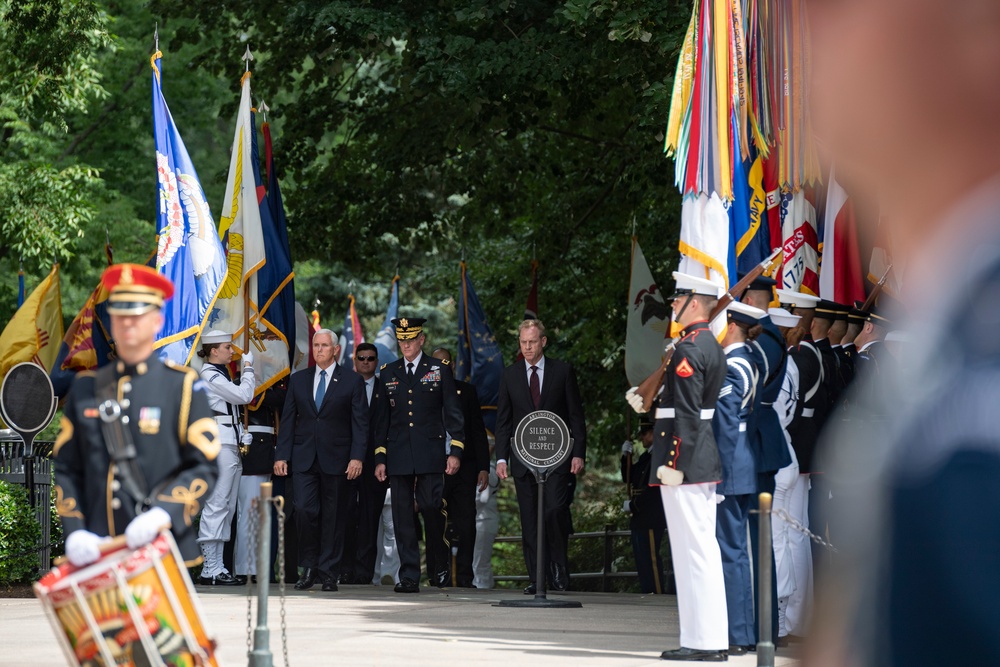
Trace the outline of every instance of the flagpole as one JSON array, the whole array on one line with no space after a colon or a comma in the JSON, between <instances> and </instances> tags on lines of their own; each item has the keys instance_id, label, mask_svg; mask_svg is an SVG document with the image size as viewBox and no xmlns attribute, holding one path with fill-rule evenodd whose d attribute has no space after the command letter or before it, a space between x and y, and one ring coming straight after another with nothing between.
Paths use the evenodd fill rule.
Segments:
<instances>
[{"instance_id":1,"label":"flagpole","mask_svg":"<svg viewBox=\"0 0 1000 667\"><path fill-rule=\"evenodd\" d=\"M244 306L243 310L244 316L244 341L243 350L244 354L249 350L250 340L250 297L249 290L250 286L249 281L244 278L243 298ZM246 48L245 53L242 57L245 63L245 77L250 75L249 64L254 58L251 52L248 44ZM249 424L249 410L244 407L243 414L243 420L244 432L247 432Z\"/></svg>"}]
</instances>

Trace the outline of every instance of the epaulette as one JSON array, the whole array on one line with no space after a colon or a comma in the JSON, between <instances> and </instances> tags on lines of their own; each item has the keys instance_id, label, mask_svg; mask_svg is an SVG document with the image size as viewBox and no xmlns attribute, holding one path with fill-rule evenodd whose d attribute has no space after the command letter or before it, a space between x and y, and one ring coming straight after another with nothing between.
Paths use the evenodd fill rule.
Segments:
<instances>
[{"instance_id":1,"label":"epaulette","mask_svg":"<svg viewBox=\"0 0 1000 667\"><path fill-rule=\"evenodd\" d=\"M180 372L197 375L197 371L187 366L181 365L173 361L168 359L163 362L164 366L169 369Z\"/></svg>"},{"instance_id":2,"label":"epaulette","mask_svg":"<svg viewBox=\"0 0 1000 667\"><path fill-rule=\"evenodd\" d=\"M381 366L380 371L383 370L384 370L388 367L388 363L386 363Z\"/></svg>"},{"instance_id":3,"label":"epaulette","mask_svg":"<svg viewBox=\"0 0 1000 667\"><path fill-rule=\"evenodd\" d=\"M441 363L447 366L448 365L450 365L451 361L447 359L443 359L442 358Z\"/></svg>"}]
</instances>

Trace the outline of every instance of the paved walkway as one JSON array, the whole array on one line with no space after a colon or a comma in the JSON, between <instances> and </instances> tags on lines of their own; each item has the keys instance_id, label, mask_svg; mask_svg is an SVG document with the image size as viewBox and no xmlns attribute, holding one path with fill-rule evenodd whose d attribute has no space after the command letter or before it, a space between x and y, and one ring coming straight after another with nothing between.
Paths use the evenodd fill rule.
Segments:
<instances>
[{"instance_id":1,"label":"paved walkway","mask_svg":"<svg viewBox=\"0 0 1000 667\"><path fill-rule=\"evenodd\" d=\"M334 664L381 667L474 664L478 666L542 665L582 667L665 665L658 659L660 651L678 646L678 620L675 597L578 593L566 596L584 603L581 609L545 610L496 607L498 600L523 598L517 591L426 590L415 596L396 595L389 588L346 586L336 593L290 591L286 603L290 665L297 667ZM27 667L54 667L64 662L38 600L0 599L0 623L4 637L0 665ZM246 589L235 589L199 589L209 626L219 639L221 665L246 665ZM282 665L277 597L273 597L270 612L274 665ZM755 654L730 659L729 664L741 667L756 666ZM788 667L798 663L783 649L775 664Z\"/></svg>"}]
</instances>

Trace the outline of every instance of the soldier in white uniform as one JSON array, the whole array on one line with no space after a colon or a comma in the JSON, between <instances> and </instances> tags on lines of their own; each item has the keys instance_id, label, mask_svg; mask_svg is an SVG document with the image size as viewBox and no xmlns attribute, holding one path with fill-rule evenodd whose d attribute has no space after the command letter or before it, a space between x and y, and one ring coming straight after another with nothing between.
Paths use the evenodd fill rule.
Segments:
<instances>
[{"instance_id":1,"label":"soldier in white uniform","mask_svg":"<svg viewBox=\"0 0 1000 667\"><path fill-rule=\"evenodd\" d=\"M252 354L249 350L243 354L241 377L236 381L230 376L228 365L232 359L231 334L214 330L202 336L202 349L198 353L206 362L201 371L201 377L218 426L222 445L218 459L219 475L218 482L202 513L198 539L204 558L204 565L198 582L203 585L240 585L240 581L227 571L223 563L223 547L230 538L232 521L237 504L242 466L239 449L240 444L249 445L252 441L252 435L243 432L239 406L247 404L254 398L255 378ZM238 534L237 539L246 540L248 536Z\"/></svg>"}]
</instances>

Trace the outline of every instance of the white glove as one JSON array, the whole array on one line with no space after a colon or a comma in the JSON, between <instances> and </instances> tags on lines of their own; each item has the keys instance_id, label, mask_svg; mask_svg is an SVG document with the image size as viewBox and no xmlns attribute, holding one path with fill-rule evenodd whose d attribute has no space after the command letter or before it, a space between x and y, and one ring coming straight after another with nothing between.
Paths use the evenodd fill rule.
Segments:
<instances>
[{"instance_id":1,"label":"white glove","mask_svg":"<svg viewBox=\"0 0 1000 667\"><path fill-rule=\"evenodd\" d=\"M632 513L631 502L630 500L625 500L623 504L623 511L626 513L630 514Z\"/></svg>"},{"instance_id":2,"label":"white glove","mask_svg":"<svg viewBox=\"0 0 1000 667\"><path fill-rule=\"evenodd\" d=\"M244 364L248 364L252 366L254 361L254 357L252 351L248 349L242 355L242 360Z\"/></svg>"},{"instance_id":3,"label":"white glove","mask_svg":"<svg viewBox=\"0 0 1000 667\"><path fill-rule=\"evenodd\" d=\"M252 444L253 438L252 434L248 432L244 432L241 436L240 441L242 445L248 446Z\"/></svg>"},{"instance_id":4,"label":"white glove","mask_svg":"<svg viewBox=\"0 0 1000 667\"><path fill-rule=\"evenodd\" d=\"M638 393L638 387L633 387L628 390L625 396L627 402L635 412L641 414L646 412L643 405L643 398Z\"/></svg>"},{"instance_id":5,"label":"white glove","mask_svg":"<svg viewBox=\"0 0 1000 667\"><path fill-rule=\"evenodd\" d=\"M670 486L676 486L683 483L684 476L683 472L667 466L662 465L657 468L657 477L663 485Z\"/></svg>"},{"instance_id":6,"label":"white glove","mask_svg":"<svg viewBox=\"0 0 1000 667\"><path fill-rule=\"evenodd\" d=\"M101 557L100 544L108 539L99 536L92 532L80 529L71 533L65 540L65 554L70 563L77 567L82 567L98 561Z\"/></svg>"},{"instance_id":7,"label":"white glove","mask_svg":"<svg viewBox=\"0 0 1000 667\"><path fill-rule=\"evenodd\" d=\"M131 549L136 549L153 541L163 528L169 527L171 523L170 515L160 507L153 507L148 511L135 517L128 525L125 530L127 546Z\"/></svg>"},{"instance_id":8,"label":"white glove","mask_svg":"<svg viewBox=\"0 0 1000 667\"><path fill-rule=\"evenodd\" d=\"M633 444L631 440L626 440L622 445L621 450L622 454L628 454L633 452Z\"/></svg>"}]
</instances>

